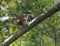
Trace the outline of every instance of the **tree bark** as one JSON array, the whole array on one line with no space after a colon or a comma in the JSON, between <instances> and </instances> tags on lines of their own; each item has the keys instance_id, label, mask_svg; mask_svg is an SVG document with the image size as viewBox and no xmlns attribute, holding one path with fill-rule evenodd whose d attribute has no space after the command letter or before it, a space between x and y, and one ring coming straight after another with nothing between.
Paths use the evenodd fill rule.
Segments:
<instances>
[{"instance_id":1,"label":"tree bark","mask_svg":"<svg viewBox=\"0 0 60 46\"><path fill-rule=\"evenodd\" d=\"M44 20L49 17L53 14L60 10L60 3L58 3L58 4L54 6L54 7L47 11L48 12L43 13L32 20L29 24L25 26L21 29L12 35L1 43L0 46L9 46L9 45L20 37L31 29L38 24Z\"/></svg>"}]
</instances>

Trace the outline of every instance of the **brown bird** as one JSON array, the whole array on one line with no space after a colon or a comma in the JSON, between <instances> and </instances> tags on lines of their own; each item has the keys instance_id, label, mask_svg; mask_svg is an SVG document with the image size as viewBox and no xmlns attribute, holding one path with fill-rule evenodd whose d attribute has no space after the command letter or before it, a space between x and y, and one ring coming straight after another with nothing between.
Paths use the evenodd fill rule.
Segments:
<instances>
[{"instance_id":1,"label":"brown bird","mask_svg":"<svg viewBox=\"0 0 60 46\"><path fill-rule=\"evenodd\" d=\"M11 21L13 24L21 25L21 26L24 26L28 24L28 21L29 21L33 19L32 17L31 14L23 14L22 17L19 20L13 20ZM31 18L32 18L32 19Z\"/></svg>"}]
</instances>

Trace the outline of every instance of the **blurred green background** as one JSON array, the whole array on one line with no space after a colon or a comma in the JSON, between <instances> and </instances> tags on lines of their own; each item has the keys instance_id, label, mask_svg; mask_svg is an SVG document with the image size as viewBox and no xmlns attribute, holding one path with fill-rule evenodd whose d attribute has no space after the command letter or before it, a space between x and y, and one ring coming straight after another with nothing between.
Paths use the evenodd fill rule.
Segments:
<instances>
[{"instance_id":1,"label":"blurred green background","mask_svg":"<svg viewBox=\"0 0 60 46\"><path fill-rule=\"evenodd\" d=\"M57 1L60 2L57 0L0 0L0 44L2 42L11 35L12 35L20 29L21 27L17 25L13 24L10 23L11 18L12 19L16 19L21 17L19 16L22 16L22 14L30 12L31 13L33 17L35 17L42 13L42 12L46 12L48 10L56 4L55 2ZM49 18L48 18L44 21L42 22L32 29L30 29L32 30L28 32L21 37L10 45L11 46L60 46L60 11L54 14L54 15Z\"/></svg>"}]
</instances>

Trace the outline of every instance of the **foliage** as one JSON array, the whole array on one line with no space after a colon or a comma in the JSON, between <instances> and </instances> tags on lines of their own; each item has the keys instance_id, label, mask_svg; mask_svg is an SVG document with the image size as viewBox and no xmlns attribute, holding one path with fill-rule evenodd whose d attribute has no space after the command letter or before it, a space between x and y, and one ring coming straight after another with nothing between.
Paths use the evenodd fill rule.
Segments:
<instances>
[{"instance_id":1,"label":"foliage","mask_svg":"<svg viewBox=\"0 0 60 46\"><path fill-rule=\"evenodd\" d=\"M0 7L1 7L0 13L0 44L2 42L11 35L19 30L21 27L17 25L10 23L11 19L17 19L21 17L22 15L22 14L30 12L31 13L33 17L35 17L39 15L44 12L45 12L49 9L55 4L54 1L55 0L2 0ZM32 29L30 30L32 31L30 31L25 34L20 38L16 41L9 46L56 46L54 45L59 46L60 45L59 41L60 43L60 35L59 37L60 33L60 18L59 20L60 16L60 13L58 12L53 15L55 16L52 16L44 21L45 22L40 22L42 23L38 25ZM7 13L9 17L9 19L5 21L3 21L1 19L2 17L6 16ZM5 7L2 7L3 6Z\"/></svg>"}]
</instances>

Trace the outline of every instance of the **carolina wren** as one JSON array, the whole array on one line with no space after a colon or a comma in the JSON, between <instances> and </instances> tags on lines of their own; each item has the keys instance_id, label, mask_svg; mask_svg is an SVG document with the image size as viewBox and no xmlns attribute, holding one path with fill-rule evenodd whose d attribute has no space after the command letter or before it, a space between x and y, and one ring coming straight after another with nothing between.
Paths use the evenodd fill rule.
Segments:
<instances>
[{"instance_id":1,"label":"carolina wren","mask_svg":"<svg viewBox=\"0 0 60 46\"><path fill-rule=\"evenodd\" d=\"M31 15L32 14L23 14L23 16L18 20L13 20L12 23L15 24L23 26L25 26L28 22L31 17L33 19Z\"/></svg>"}]
</instances>

